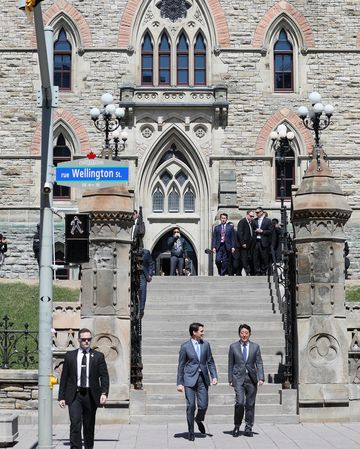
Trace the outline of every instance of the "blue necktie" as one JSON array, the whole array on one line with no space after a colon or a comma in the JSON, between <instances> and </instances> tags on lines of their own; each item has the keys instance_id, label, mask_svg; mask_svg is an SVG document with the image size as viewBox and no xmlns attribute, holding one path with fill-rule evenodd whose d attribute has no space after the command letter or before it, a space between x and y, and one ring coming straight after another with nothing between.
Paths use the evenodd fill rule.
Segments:
<instances>
[{"instance_id":1,"label":"blue necktie","mask_svg":"<svg viewBox=\"0 0 360 449\"><path fill-rule=\"evenodd\" d=\"M243 357L246 362L247 359L247 345L245 344L243 344Z\"/></svg>"},{"instance_id":2,"label":"blue necktie","mask_svg":"<svg viewBox=\"0 0 360 449\"><path fill-rule=\"evenodd\" d=\"M201 353L201 349L199 341L196 346L196 350L199 361L200 361Z\"/></svg>"}]
</instances>

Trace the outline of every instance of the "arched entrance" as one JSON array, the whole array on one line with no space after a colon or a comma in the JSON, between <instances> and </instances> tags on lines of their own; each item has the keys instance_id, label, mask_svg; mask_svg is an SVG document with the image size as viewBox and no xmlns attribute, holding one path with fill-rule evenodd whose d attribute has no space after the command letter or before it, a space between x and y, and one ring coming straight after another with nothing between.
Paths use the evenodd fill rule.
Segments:
<instances>
[{"instance_id":1,"label":"arched entrance","mask_svg":"<svg viewBox=\"0 0 360 449\"><path fill-rule=\"evenodd\" d=\"M172 236L172 229L166 233L159 239L152 252L152 257L154 261L155 267L155 274L169 276L170 272L170 252L167 244L168 238ZM190 263L185 266L187 276L188 275L197 275L198 271L198 265L196 253L194 248L191 243L183 233L182 236L185 240L187 248L187 255Z\"/></svg>"}]
</instances>

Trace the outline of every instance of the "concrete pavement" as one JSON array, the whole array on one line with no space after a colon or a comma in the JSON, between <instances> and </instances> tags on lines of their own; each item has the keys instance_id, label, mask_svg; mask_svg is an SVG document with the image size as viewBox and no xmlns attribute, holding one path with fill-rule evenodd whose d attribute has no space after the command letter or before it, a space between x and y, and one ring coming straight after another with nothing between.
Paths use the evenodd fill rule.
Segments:
<instances>
[{"instance_id":1,"label":"concrete pavement","mask_svg":"<svg viewBox=\"0 0 360 449\"><path fill-rule=\"evenodd\" d=\"M214 424L207 424L207 435L196 434L195 442L188 442L185 422L160 425L152 424L100 425L96 427L95 442L95 449L188 449L192 448L201 449L360 449L360 423L294 424L260 424L254 426L254 438L243 437L233 438L231 434L232 425ZM31 449L36 448L37 426L28 426L22 425L19 429L19 438L14 448L19 449ZM69 449L69 443L68 438L69 430L67 425L54 425L53 444L55 449Z\"/></svg>"}]
</instances>

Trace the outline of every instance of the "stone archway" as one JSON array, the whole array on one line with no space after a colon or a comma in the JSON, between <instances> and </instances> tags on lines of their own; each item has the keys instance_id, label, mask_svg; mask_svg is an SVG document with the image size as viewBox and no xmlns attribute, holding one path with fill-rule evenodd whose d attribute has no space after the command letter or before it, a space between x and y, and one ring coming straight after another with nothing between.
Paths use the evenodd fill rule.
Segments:
<instances>
[{"instance_id":1,"label":"stone archway","mask_svg":"<svg viewBox=\"0 0 360 449\"><path fill-rule=\"evenodd\" d=\"M154 263L155 274L168 276L170 272L170 252L167 245L168 238L172 236L172 229L162 235L158 240L154 247L152 251L152 256ZM198 262L197 258L196 251L191 242L183 232L182 236L185 240L187 247L187 255L189 260L189 264L185 265L186 275L198 275Z\"/></svg>"}]
</instances>

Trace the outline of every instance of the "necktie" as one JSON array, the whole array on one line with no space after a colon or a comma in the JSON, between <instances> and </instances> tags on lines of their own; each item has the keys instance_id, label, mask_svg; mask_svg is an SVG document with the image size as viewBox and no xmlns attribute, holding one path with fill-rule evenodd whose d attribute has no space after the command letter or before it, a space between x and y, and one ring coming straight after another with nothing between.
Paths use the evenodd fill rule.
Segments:
<instances>
[{"instance_id":1,"label":"necktie","mask_svg":"<svg viewBox=\"0 0 360 449\"><path fill-rule=\"evenodd\" d=\"M221 232L221 242L224 242L225 240L225 225L222 225Z\"/></svg>"},{"instance_id":2,"label":"necktie","mask_svg":"<svg viewBox=\"0 0 360 449\"><path fill-rule=\"evenodd\" d=\"M247 359L247 345L245 344L243 344L243 356L245 362Z\"/></svg>"},{"instance_id":3,"label":"necktie","mask_svg":"<svg viewBox=\"0 0 360 449\"><path fill-rule=\"evenodd\" d=\"M87 362L87 358L86 354L88 353L84 350L83 351L83 355L81 365L81 372L80 383L80 387L85 388L86 388L86 374Z\"/></svg>"},{"instance_id":4,"label":"necktie","mask_svg":"<svg viewBox=\"0 0 360 449\"><path fill-rule=\"evenodd\" d=\"M200 343L197 343L196 348L197 355L200 362L201 352L201 348Z\"/></svg>"}]
</instances>

